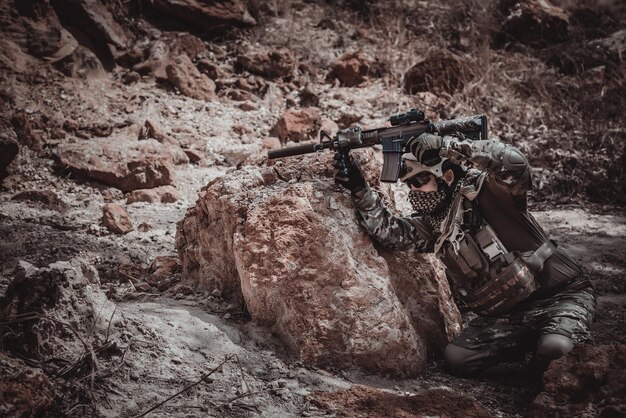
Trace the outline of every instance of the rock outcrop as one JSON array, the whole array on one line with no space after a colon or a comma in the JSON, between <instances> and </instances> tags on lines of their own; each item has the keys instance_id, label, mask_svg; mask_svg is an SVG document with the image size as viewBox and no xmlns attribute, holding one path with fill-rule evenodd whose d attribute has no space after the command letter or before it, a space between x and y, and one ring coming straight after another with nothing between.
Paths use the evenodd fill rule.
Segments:
<instances>
[{"instance_id":1,"label":"rock outcrop","mask_svg":"<svg viewBox=\"0 0 626 418\"><path fill-rule=\"evenodd\" d=\"M278 138L284 142L288 141L299 142L315 138L320 130L322 123L321 112L316 108L307 108L299 110L286 110L278 120L270 132L270 134Z\"/></svg>"},{"instance_id":2,"label":"rock outcrop","mask_svg":"<svg viewBox=\"0 0 626 418\"><path fill-rule=\"evenodd\" d=\"M60 167L69 171L78 177L82 177L115 187L125 192L129 192L136 189L143 189L172 184L173 180L175 158L178 153L182 154L179 158L187 158L183 151L178 148L167 147L153 139L149 139L135 142L117 141L113 138L96 142L82 141L78 143L61 145L56 149L56 154Z\"/></svg>"},{"instance_id":3,"label":"rock outcrop","mask_svg":"<svg viewBox=\"0 0 626 418\"><path fill-rule=\"evenodd\" d=\"M544 391L538 395L532 404L529 416L537 418L587 416L626 416L626 380L623 375L626 365L626 347L622 345L601 345L597 346L579 345L568 355L551 363L550 367L544 374Z\"/></svg>"},{"instance_id":4,"label":"rock outcrop","mask_svg":"<svg viewBox=\"0 0 626 418\"><path fill-rule=\"evenodd\" d=\"M448 341L459 329L460 316L451 300L447 282L430 256L401 252L395 254L379 253L371 240L360 227L349 195L337 189L332 182L332 156L328 154L281 162L271 167L246 167L214 180L202 190L196 205L177 226L176 246L182 263L184 282L218 292L231 300L244 302L253 319L271 326L293 352L309 365L344 368L357 367L364 370L401 376L416 375L425 368L428 349L440 351L442 341ZM367 177L377 178L380 166L371 157L365 167ZM420 285L407 285L411 279ZM428 325L415 327L417 321Z\"/></svg>"},{"instance_id":5,"label":"rock outcrop","mask_svg":"<svg viewBox=\"0 0 626 418\"><path fill-rule=\"evenodd\" d=\"M336 59L331 65L331 70L327 77L330 79L338 79L341 85L349 87L356 86L366 81L371 67L370 60L366 55L361 52L354 52L350 53L347 53Z\"/></svg>"}]
</instances>

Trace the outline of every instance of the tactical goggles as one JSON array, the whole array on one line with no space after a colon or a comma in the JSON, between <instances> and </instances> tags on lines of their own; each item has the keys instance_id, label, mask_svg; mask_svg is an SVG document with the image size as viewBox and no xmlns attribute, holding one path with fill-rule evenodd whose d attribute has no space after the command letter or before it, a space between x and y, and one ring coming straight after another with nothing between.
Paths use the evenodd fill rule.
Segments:
<instances>
[{"instance_id":1,"label":"tactical goggles","mask_svg":"<svg viewBox=\"0 0 626 418\"><path fill-rule=\"evenodd\" d=\"M405 180L404 181L405 184L418 188L426 184L431 181L431 180L434 176L435 175L429 172L422 172L418 174Z\"/></svg>"},{"instance_id":2,"label":"tactical goggles","mask_svg":"<svg viewBox=\"0 0 626 418\"><path fill-rule=\"evenodd\" d=\"M430 181L431 176L440 177L443 175L442 166L445 159L440 159L436 164L429 166L418 162L413 154L409 153L402 154L402 161L399 179L410 186L412 185L419 188Z\"/></svg>"}]
</instances>

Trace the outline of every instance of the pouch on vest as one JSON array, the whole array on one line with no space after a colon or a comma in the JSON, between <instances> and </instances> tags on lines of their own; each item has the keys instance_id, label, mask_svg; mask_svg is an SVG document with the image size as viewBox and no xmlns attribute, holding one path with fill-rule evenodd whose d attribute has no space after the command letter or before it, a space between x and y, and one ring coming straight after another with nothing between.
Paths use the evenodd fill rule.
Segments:
<instances>
[{"instance_id":1,"label":"pouch on vest","mask_svg":"<svg viewBox=\"0 0 626 418\"><path fill-rule=\"evenodd\" d=\"M512 263L477 289L468 294L464 299L467 305L481 315L490 315L499 314L505 312L532 294L538 288L538 284L533 273L521 257L517 257Z\"/></svg>"},{"instance_id":2,"label":"pouch on vest","mask_svg":"<svg viewBox=\"0 0 626 418\"><path fill-rule=\"evenodd\" d=\"M458 251L455 251L451 243L446 243L443 248L441 259L448 269L450 269L454 277L463 281L462 288L469 287L473 287L476 285L475 280L486 275L488 271L488 261L470 234L466 234L458 242Z\"/></svg>"}]
</instances>

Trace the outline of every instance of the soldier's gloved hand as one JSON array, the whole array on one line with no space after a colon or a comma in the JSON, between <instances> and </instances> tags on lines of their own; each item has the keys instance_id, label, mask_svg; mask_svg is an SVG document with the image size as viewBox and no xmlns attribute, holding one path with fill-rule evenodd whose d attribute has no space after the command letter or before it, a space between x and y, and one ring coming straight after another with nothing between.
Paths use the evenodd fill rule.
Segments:
<instances>
[{"instance_id":1,"label":"soldier's gloved hand","mask_svg":"<svg viewBox=\"0 0 626 418\"><path fill-rule=\"evenodd\" d=\"M418 161L424 163L423 158L426 153L432 155L434 151L438 151L443 145L444 137L425 132L417 137L413 138L408 142L406 146L409 151L416 157Z\"/></svg>"},{"instance_id":2,"label":"soldier's gloved hand","mask_svg":"<svg viewBox=\"0 0 626 418\"><path fill-rule=\"evenodd\" d=\"M338 184L351 191L353 194L364 189L366 185L366 182L358 163L350 156L348 151L336 151L334 158L334 167L338 170L335 176L335 183Z\"/></svg>"}]
</instances>

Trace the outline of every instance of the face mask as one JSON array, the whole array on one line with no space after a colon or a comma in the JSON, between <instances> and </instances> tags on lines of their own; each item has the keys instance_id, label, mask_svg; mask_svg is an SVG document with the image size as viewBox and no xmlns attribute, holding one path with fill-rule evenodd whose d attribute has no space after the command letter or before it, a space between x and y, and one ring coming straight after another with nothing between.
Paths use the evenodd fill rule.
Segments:
<instances>
[{"instance_id":1,"label":"face mask","mask_svg":"<svg viewBox=\"0 0 626 418\"><path fill-rule=\"evenodd\" d=\"M427 221L429 221L434 230L439 229L453 198L453 190L441 179L437 179L438 186L438 191L432 192L423 192L415 190L409 192L409 200L417 216L424 216Z\"/></svg>"}]
</instances>

